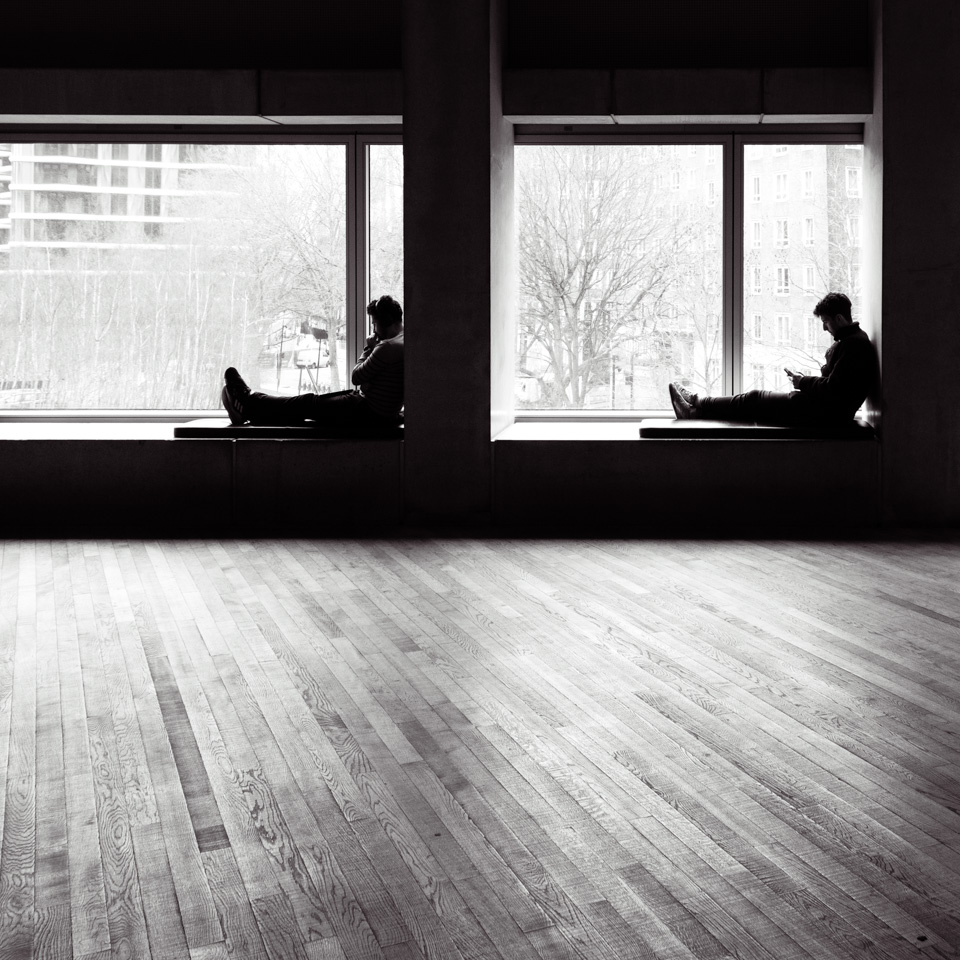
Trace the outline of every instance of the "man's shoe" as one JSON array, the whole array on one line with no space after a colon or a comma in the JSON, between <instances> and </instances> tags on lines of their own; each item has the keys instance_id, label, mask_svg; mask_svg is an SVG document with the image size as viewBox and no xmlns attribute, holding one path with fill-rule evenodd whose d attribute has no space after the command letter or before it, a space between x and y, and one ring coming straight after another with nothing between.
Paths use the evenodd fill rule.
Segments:
<instances>
[{"instance_id":1,"label":"man's shoe","mask_svg":"<svg viewBox=\"0 0 960 960\"><path fill-rule=\"evenodd\" d=\"M249 410L251 391L235 367L228 367L224 374L225 383L221 395L223 405L226 410L233 425L242 425L250 419Z\"/></svg>"},{"instance_id":2,"label":"man's shoe","mask_svg":"<svg viewBox=\"0 0 960 960\"><path fill-rule=\"evenodd\" d=\"M699 404L698 396L673 383L669 383L668 388L672 405L677 419L689 419L696 418Z\"/></svg>"}]
</instances>

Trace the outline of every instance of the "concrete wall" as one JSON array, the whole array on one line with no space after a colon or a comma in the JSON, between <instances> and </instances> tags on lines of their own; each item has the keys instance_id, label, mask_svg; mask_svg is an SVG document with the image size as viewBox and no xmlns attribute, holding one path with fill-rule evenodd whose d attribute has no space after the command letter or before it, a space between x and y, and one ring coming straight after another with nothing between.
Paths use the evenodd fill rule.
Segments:
<instances>
[{"instance_id":1,"label":"concrete wall","mask_svg":"<svg viewBox=\"0 0 960 960\"><path fill-rule=\"evenodd\" d=\"M401 441L195 440L95 439L0 440L0 536L125 535L218 535L284 533L304 534L395 525L401 520L402 458Z\"/></svg>"},{"instance_id":2,"label":"concrete wall","mask_svg":"<svg viewBox=\"0 0 960 960\"><path fill-rule=\"evenodd\" d=\"M549 531L599 529L605 532L755 532L761 528L809 532L869 527L879 519L879 443L873 442L798 441L644 440L634 442L505 440L495 443L495 512L499 523Z\"/></svg>"},{"instance_id":3,"label":"concrete wall","mask_svg":"<svg viewBox=\"0 0 960 960\"><path fill-rule=\"evenodd\" d=\"M398 123L402 115L402 75L400 69L327 69L53 68L0 68L0 122L15 124L34 123L199 123L203 124L258 123L268 128L278 123Z\"/></svg>"},{"instance_id":4,"label":"concrete wall","mask_svg":"<svg viewBox=\"0 0 960 960\"><path fill-rule=\"evenodd\" d=\"M955 68L960 52L960 4L925 4L922 17L911 0L882 0L882 70L881 107L883 182L882 205L882 334L884 401L883 428L883 482L886 522L901 524L960 523L960 425L956 416L960 402L960 204L960 72Z\"/></svg>"},{"instance_id":5,"label":"concrete wall","mask_svg":"<svg viewBox=\"0 0 960 960\"><path fill-rule=\"evenodd\" d=\"M488 0L462 0L456 4L438 4L430 0L408 0L404 5L404 211L406 354L405 504L408 515L418 521L489 515L491 482L491 316L496 308L498 327L508 323L508 297L502 276L504 257L497 255L498 275L491 270L494 235L509 234L510 142L491 91L491 50L501 43L500 31L492 29L497 6ZM503 393L503 371L498 364L499 394Z\"/></svg>"}]
</instances>

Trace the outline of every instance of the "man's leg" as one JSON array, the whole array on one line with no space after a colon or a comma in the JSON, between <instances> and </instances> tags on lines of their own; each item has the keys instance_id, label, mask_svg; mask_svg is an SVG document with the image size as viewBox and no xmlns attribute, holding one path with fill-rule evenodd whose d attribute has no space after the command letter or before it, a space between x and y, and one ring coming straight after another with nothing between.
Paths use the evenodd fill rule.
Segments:
<instances>
[{"instance_id":1,"label":"man's leg","mask_svg":"<svg viewBox=\"0 0 960 960\"><path fill-rule=\"evenodd\" d=\"M366 409L365 401L354 391L349 390L319 395L310 393L287 397L276 397L257 392L251 393L245 407L250 423L257 425L299 425L308 420L326 426L345 427L367 422L364 416Z\"/></svg>"},{"instance_id":2,"label":"man's leg","mask_svg":"<svg viewBox=\"0 0 960 960\"><path fill-rule=\"evenodd\" d=\"M752 390L742 394L726 397L705 397L698 399L696 418L745 423L763 423L775 425L793 425L808 422L814 419L808 405L798 391L782 392Z\"/></svg>"}]
</instances>

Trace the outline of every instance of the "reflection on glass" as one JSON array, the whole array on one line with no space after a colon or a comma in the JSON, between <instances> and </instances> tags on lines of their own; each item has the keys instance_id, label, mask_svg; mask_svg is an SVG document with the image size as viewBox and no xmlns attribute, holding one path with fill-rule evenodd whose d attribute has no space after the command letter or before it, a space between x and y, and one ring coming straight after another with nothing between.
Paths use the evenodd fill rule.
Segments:
<instances>
[{"instance_id":1,"label":"reflection on glass","mask_svg":"<svg viewBox=\"0 0 960 960\"><path fill-rule=\"evenodd\" d=\"M744 149L744 195L773 196L773 201L749 202L744 219L744 318L752 318L744 324L743 389L791 390L783 367L817 375L831 339L811 310L828 291L845 292L851 299L856 320L859 301L859 233L861 194L862 148L858 145L791 144L787 145L747 145Z\"/></svg>"},{"instance_id":2,"label":"reflection on glass","mask_svg":"<svg viewBox=\"0 0 960 960\"><path fill-rule=\"evenodd\" d=\"M0 176L10 181L9 229L0 234L0 407L66 409L217 409L224 367L235 364L253 386L273 392L326 391L347 387L345 345L345 147L341 145L274 145L10 144L0 151Z\"/></svg>"},{"instance_id":3,"label":"reflection on glass","mask_svg":"<svg viewBox=\"0 0 960 960\"><path fill-rule=\"evenodd\" d=\"M403 164L402 145L398 144L369 145L369 245L368 250L369 292L371 299L388 293L403 304Z\"/></svg>"},{"instance_id":4,"label":"reflection on glass","mask_svg":"<svg viewBox=\"0 0 960 960\"><path fill-rule=\"evenodd\" d=\"M516 148L516 189L519 241L520 302L516 364L517 409L636 409L664 407L668 381L679 380L699 392L719 392L722 367L722 273L721 226L722 151L719 145L523 145Z\"/></svg>"}]
</instances>

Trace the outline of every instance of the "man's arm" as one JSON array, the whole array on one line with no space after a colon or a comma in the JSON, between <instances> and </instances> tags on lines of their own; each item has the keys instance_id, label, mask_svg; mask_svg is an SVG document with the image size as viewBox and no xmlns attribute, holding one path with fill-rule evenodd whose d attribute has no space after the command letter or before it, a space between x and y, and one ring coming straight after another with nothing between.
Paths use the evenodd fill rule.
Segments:
<instances>
[{"instance_id":1,"label":"man's arm","mask_svg":"<svg viewBox=\"0 0 960 960\"><path fill-rule=\"evenodd\" d=\"M360 359L354 367L351 374L351 382L358 386L372 381L382 374L400 358L396 356L397 351L402 351L401 347L385 342L375 341L371 346L370 337Z\"/></svg>"},{"instance_id":2,"label":"man's arm","mask_svg":"<svg viewBox=\"0 0 960 960\"><path fill-rule=\"evenodd\" d=\"M869 392L874 371L875 363L872 345L867 342L852 342L843 350L827 376L802 376L795 384L803 393L828 404L848 403L857 398L860 404Z\"/></svg>"}]
</instances>

